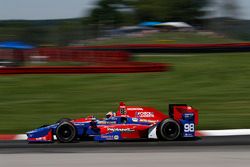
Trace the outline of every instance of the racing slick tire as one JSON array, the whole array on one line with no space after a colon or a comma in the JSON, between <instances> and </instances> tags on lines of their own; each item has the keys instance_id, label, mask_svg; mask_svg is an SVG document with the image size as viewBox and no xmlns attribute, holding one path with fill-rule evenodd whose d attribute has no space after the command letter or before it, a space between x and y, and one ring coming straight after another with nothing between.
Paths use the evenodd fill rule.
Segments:
<instances>
[{"instance_id":1,"label":"racing slick tire","mask_svg":"<svg viewBox=\"0 0 250 167\"><path fill-rule=\"evenodd\" d=\"M180 126L178 122L172 119L166 119L162 121L157 128L157 134L158 138L162 140L166 140L170 141L178 139L180 135L181 130Z\"/></svg>"},{"instance_id":2,"label":"racing slick tire","mask_svg":"<svg viewBox=\"0 0 250 167\"><path fill-rule=\"evenodd\" d=\"M58 126L56 130L56 136L58 141L62 143L68 143L73 142L76 137L76 129L74 125L72 123L68 121L63 121L65 122L61 122Z\"/></svg>"}]
</instances>

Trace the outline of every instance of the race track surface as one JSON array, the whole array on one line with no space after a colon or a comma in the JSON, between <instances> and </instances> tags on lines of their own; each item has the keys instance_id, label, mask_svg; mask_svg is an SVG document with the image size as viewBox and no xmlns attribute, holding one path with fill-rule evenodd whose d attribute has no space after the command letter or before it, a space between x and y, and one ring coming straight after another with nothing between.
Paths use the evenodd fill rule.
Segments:
<instances>
[{"instance_id":1,"label":"race track surface","mask_svg":"<svg viewBox=\"0 0 250 167\"><path fill-rule=\"evenodd\" d=\"M161 167L165 166L174 167L193 167L195 166L210 167L224 166L229 167L245 167L250 165L250 136L238 136L236 137L205 137L201 139L190 141L185 141L163 142L154 141L147 142L143 141L123 142L105 142L101 143L97 142L84 142L68 144L52 143L54 144L28 144L24 141L16 141L0 142L0 167L4 166L13 167L45 167L67 167L71 166L96 167L153 167Z\"/></svg>"},{"instance_id":2,"label":"race track surface","mask_svg":"<svg viewBox=\"0 0 250 167\"><path fill-rule=\"evenodd\" d=\"M90 141L74 143L39 143L29 144L25 141L0 141L0 154L4 154L25 153L126 153L157 152L166 152L181 151L187 152L191 151L208 150L215 148L231 148L235 147L240 148L240 146L245 149L250 151L250 136L233 136L229 137L204 137L193 140L185 141L137 141L115 142L100 142Z\"/></svg>"}]
</instances>

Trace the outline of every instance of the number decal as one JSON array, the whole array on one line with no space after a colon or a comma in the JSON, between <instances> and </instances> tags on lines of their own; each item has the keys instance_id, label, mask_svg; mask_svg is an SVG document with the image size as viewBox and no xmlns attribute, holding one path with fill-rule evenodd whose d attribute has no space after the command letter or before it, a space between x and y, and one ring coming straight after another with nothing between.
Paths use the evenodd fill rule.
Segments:
<instances>
[{"instance_id":1,"label":"number decal","mask_svg":"<svg viewBox=\"0 0 250 167\"><path fill-rule=\"evenodd\" d=\"M195 131L195 127L193 123L187 124L189 123L185 124L184 125L184 132L194 132Z\"/></svg>"},{"instance_id":2,"label":"number decal","mask_svg":"<svg viewBox=\"0 0 250 167\"><path fill-rule=\"evenodd\" d=\"M120 112L122 115L126 115L126 113L127 113L125 108L120 108Z\"/></svg>"}]
</instances>

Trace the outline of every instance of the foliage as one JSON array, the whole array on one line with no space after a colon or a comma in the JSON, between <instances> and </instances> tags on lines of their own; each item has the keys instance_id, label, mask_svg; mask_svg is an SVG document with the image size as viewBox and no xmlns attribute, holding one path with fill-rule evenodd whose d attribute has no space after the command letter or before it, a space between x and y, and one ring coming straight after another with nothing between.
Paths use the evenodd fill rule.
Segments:
<instances>
[{"instance_id":1,"label":"foliage","mask_svg":"<svg viewBox=\"0 0 250 167\"><path fill-rule=\"evenodd\" d=\"M117 11L117 7L115 6L116 2L115 0L102 0L97 4L97 8L93 9L91 13L90 19L90 23L91 22L99 26L101 26L103 25L107 27L116 27L121 21L121 15L119 11Z\"/></svg>"},{"instance_id":2,"label":"foliage","mask_svg":"<svg viewBox=\"0 0 250 167\"><path fill-rule=\"evenodd\" d=\"M180 21L193 22L200 18L205 13L200 9L207 5L207 0L177 0L179 1L167 0L122 0L117 1L115 0L101 0L93 11L89 18L98 19L94 21L102 21L102 23L109 23L113 21L125 21L118 18L114 18L114 14L120 16L122 12L119 12L121 7L125 8L129 8L131 9L129 14L133 14L134 19L139 22L140 21ZM127 15L128 13L124 14Z\"/></svg>"},{"instance_id":3,"label":"foliage","mask_svg":"<svg viewBox=\"0 0 250 167\"><path fill-rule=\"evenodd\" d=\"M152 19L160 21L192 21L197 19L205 14L202 9L204 7L208 4L208 0L180 0L176 1L170 0L137 0L133 2L135 3L130 3L135 9L141 17L141 18L145 18L146 16L150 17L147 19Z\"/></svg>"}]
</instances>

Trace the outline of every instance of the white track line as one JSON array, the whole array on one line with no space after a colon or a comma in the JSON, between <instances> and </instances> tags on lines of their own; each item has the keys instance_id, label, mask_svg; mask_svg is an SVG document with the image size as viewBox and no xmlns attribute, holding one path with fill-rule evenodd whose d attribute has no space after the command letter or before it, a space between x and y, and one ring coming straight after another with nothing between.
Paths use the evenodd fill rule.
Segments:
<instances>
[{"instance_id":1,"label":"white track line","mask_svg":"<svg viewBox=\"0 0 250 167\"><path fill-rule=\"evenodd\" d=\"M250 135L250 129L230 129L228 130L203 130L198 132L200 132L205 136L233 136L246 135Z\"/></svg>"},{"instance_id":2,"label":"white track line","mask_svg":"<svg viewBox=\"0 0 250 167\"><path fill-rule=\"evenodd\" d=\"M18 134L17 136L16 134L15 140L27 140L27 135L25 134Z\"/></svg>"}]
</instances>

